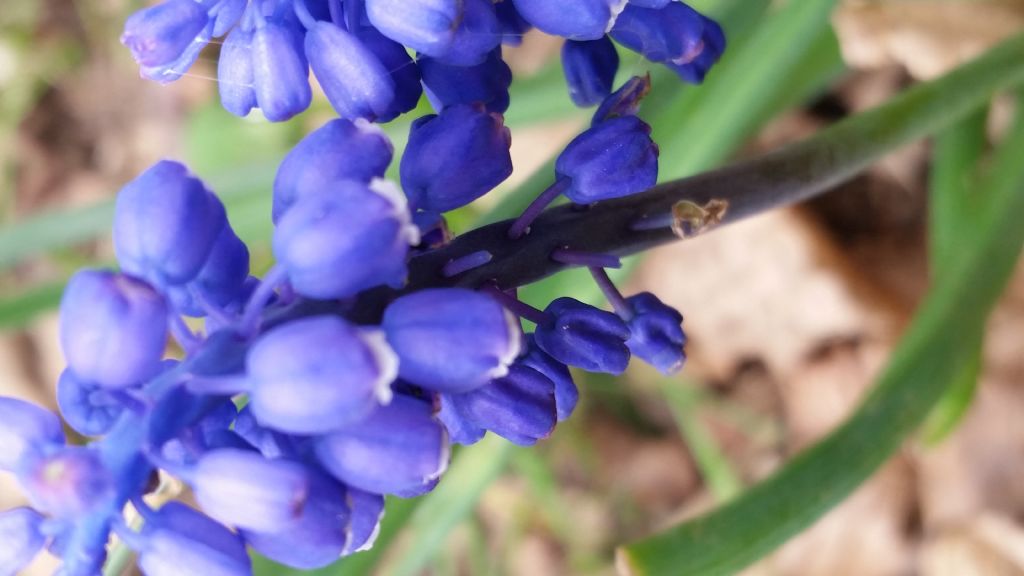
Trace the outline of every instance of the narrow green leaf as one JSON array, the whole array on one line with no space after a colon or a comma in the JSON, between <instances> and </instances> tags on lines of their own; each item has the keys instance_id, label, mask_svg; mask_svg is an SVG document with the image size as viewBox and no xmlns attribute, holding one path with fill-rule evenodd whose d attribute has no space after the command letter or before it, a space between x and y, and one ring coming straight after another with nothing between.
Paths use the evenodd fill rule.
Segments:
<instances>
[{"instance_id":1,"label":"narrow green leaf","mask_svg":"<svg viewBox=\"0 0 1024 576\"><path fill-rule=\"evenodd\" d=\"M0 330L12 330L24 326L39 314L54 308L58 305L62 295L65 283L57 282L33 287L26 292L0 300Z\"/></svg>"},{"instance_id":2,"label":"narrow green leaf","mask_svg":"<svg viewBox=\"0 0 1024 576\"><path fill-rule=\"evenodd\" d=\"M675 380L665 380L662 384L661 388L678 427L709 490L720 503L731 499L742 491L743 483L728 460L722 452L711 434L699 419L698 394L689 384Z\"/></svg>"},{"instance_id":3,"label":"narrow green leaf","mask_svg":"<svg viewBox=\"0 0 1024 576\"><path fill-rule=\"evenodd\" d=\"M905 437L916 429L971 358L973 350L963 346L962 335L979 331L1010 275L1024 241L1024 227L1019 226L1019 214L1024 213L1024 139L1024 129L1019 128L1003 145L991 177L982 193L987 202L979 214L979 234L964 241L963 257L950 262L949 273L941 275L919 310L875 388L845 424L817 444L798 455L782 469L729 504L706 515L620 549L618 562L623 573L642 575L679 574L696 575L733 573L754 561L805 528L849 494L896 451ZM914 88L885 107L865 114L835 131L858 148L868 136L879 146L894 147L926 126L933 131L968 112L996 88L1019 82L1024 74L1024 37L1016 37L942 79Z\"/></svg>"}]
</instances>

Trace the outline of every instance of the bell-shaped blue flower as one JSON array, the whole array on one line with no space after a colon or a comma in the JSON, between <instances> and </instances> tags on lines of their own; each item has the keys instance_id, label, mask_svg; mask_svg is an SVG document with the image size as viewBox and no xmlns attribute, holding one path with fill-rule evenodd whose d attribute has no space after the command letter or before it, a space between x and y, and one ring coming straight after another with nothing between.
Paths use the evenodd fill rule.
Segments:
<instances>
[{"instance_id":1,"label":"bell-shaped blue flower","mask_svg":"<svg viewBox=\"0 0 1024 576\"><path fill-rule=\"evenodd\" d=\"M402 114L415 108L423 92L420 80L420 71L404 46L388 38L372 27L364 26L355 33L362 45L377 57L388 72L394 85L394 97L386 108L378 111L376 122L388 122Z\"/></svg>"},{"instance_id":2,"label":"bell-shaped blue flower","mask_svg":"<svg viewBox=\"0 0 1024 576\"><path fill-rule=\"evenodd\" d=\"M487 55L500 45L502 36L500 24L496 15L492 0L462 0L463 6L463 15L455 31L451 47L440 59L452 65L473 66L480 64L486 59Z\"/></svg>"},{"instance_id":3,"label":"bell-shaped blue flower","mask_svg":"<svg viewBox=\"0 0 1024 576\"><path fill-rule=\"evenodd\" d=\"M313 72L331 104L341 117L350 119L361 118L375 120L388 111L395 96L395 85L388 71L376 55L365 47L356 36L330 22L317 22L305 35L305 52Z\"/></svg>"},{"instance_id":4,"label":"bell-shaped blue flower","mask_svg":"<svg viewBox=\"0 0 1024 576\"><path fill-rule=\"evenodd\" d=\"M452 47L456 30L463 17L464 9L462 0L365 0L366 13L372 25L387 37L418 52L439 57L444 56Z\"/></svg>"},{"instance_id":5,"label":"bell-shaped blue flower","mask_svg":"<svg viewBox=\"0 0 1024 576\"><path fill-rule=\"evenodd\" d=\"M258 105L256 92L252 50L253 32L242 27L236 27L227 36L222 46L218 61L217 76L217 83L222 105L226 110L240 117L245 117Z\"/></svg>"},{"instance_id":6,"label":"bell-shaped blue flower","mask_svg":"<svg viewBox=\"0 0 1024 576\"><path fill-rule=\"evenodd\" d=\"M205 263L194 279L184 286L173 286L168 289L168 294L174 307L185 315L197 317L206 316L207 310L204 304L220 309L223 309L239 299L245 291L245 283L249 276L249 250L227 222L215 240Z\"/></svg>"},{"instance_id":7,"label":"bell-shaped blue flower","mask_svg":"<svg viewBox=\"0 0 1024 576\"><path fill-rule=\"evenodd\" d=\"M42 512L58 518L78 518L107 504L114 495L114 479L104 465L99 453L88 447L66 446L41 457L23 461L17 472L17 476L33 507Z\"/></svg>"},{"instance_id":8,"label":"bell-shaped blue flower","mask_svg":"<svg viewBox=\"0 0 1024 576\"><path fill-rule=\"evenodd\" d=\"M563 46L561 54L562 62L570 97L577 106L589 107L600 103L611 94L615 75L619 65L619 55L607 35L597 40L581 41L567 40Z\"/></svg>"},{"instance_id":9,"label":"bell-shaped blue flower","mask_svg":"<svg viewBox=\"0 0 1024 576\"><path fill-rule=\"evenodd\" d=\"M56 394L57 402L64 420L77 432L86 436L97 436L107 433L124 411L125 408L112 392L94 384L82 380L69 370L65 370L60 376L57 385Z\"/></svg>"},{"instance_id":10,"label":"bell-shaped blue flower","mask_svg":"<svg viewBox=\"0 0 1024 576\"><path fill-rule=\"evenodd\" d=\"M474 427L490 431L516 444L523 445L534 445L537 440L547 437L554 428L557 420L555 385L549 378L540 372L523 364L518 363L511 365L508 374L474 390L463 394L443 394L442 410L438 417L448 426L449 422L445 417L446 407L458 416L458 422L453 422L454 428L461 431L463 436Z\"/></svg>"},{"instance_id":11,"label":"bell-shaped blue flower","mask_svg":"<svg viewBox=\"0 0 1024 576\"><path fill-rule=\"evenodd\" d=\"M620 374L626 370L630 357L630 352L625 342L630 338L630 331L626 323L613 313L607 312L567 297L562 297L551 302L544 312L550 317L548 321L537 325L534 335L537 346L560 362L592 372Z\"/></svg>"},{"instance_id":12,"label":"bell-shaped blue flower","mask_svg":"<svg viewBox=\"0 0 1024 576\"><path fill-rule=\"evenodd\" d=\"M24 567L29 564L36 555L46 545L46 536L42 534L40 529L44 519L37 511L23 507L0 512L0 542L4 542L0 549L0 575L12 575L19 574Z\"/></svg>"},{"instance_id":13,"label":"bell-shaped blue flower","mask_svg":"<svg viewBox=\"0 0 1024 576\"><path fill-rule=\"evenodd\" d=\"M77 273L69 280L61 302L60 313L60 343L69 367L78 377L106 388L123 388L143 382L158 372L166 343L167 319L168 310L164 298L145 282L108 271L84 270Z\"/></svg>"},{"instance_id":14,"label":"bell-shaped blue flower","mask_svg":"<svg viewBox=\"0 0 1024 576\"><path fill-rule=\"evenodd\" d=\"M571 179L570 187L563 193L572 201L579 204L587 204L602 200L626 196L647 190L656 183L658 167L658 148L650 136L651 127L635 116L622 116L608 119L595 125L578 136L567 146L556 161L556 172L559 177Z\"/></svg>"},{"instance_id":15,"label":"bell-shaped blue flower","mask_svg":"<svg viewBox=\"0 0 1024 576\"><path fill-rule=\"evenodd\" d=\"M142 532L136 537L129 537L129 544L136 548L139 555L138 564L143 573L148 575L199 574L206 576L243 576L251 574L251 563L242 538L205 515L178 502L170 502L148 516Z\"/></svg>"},{"instance_id":16,"label":"bell-shaped blue flower","mask_svg":"<svg viewBox=\"0 0 1024 576\"><path fill-rule=\"evenodd\" d=\"M463 206L484 195L506 179L513 172L510 154L511 136L500 115L487 112L482 106L456 105L445 109L438 115L427 115L412 124L408 145L400 163L400 175L403 188L414 210L444 212Z\"/></svg>"},{"instance_id":17,"label":"bell-shaped blue flower","mask_svg":"<svg viewBox=\"0 0 1024 576\"><path fill-rule=\"evenodd\" d=\"M256 452L227 448L212 451L203 456L195 467L175 472L193 487L197 501L205 512L218 521L247 530L266 532L285 530L300 518L309 492L309 478L306 469L298 463L281 460L268 460Z\"/></svg>"},{"instance_id":18,"label":"bell-shaped blue flower","mask_svg":"<svg viewBox=\"0 0 1024 576\"><path fill-rule=\"evenodd\" d=\"M398 359L378 330L355 326L336 316L319 316L292 321L265 334L251 348L246 362L251 408L256 419L264 426L293 434L310 434L325 433L365 417L379 405L391 399L390 385L397 375Z\"/></svg>"},{"instance_id":19,"label":"bell-shaped blue flower","mask_svg":"<svg viewBox=\"0 0 1024 576\"><path fill-rule=\"evenodd\" d=\"M537 28L546 33L575 40L596 40L606 34L612 27L619 13L625 5L625 0L563 0L555 3L550 0L514 0L515 8L524 19Z\"/></svg>"},{"instance_id":20,"label":"bell-shaped blue flower","mask_svg":"<svg viewBox=\"0 0 1024 576\"><path fill-rule=\"evenodd\" d=\"M60 420L55 414L35 404L14 398L0 396L0 470L14 471L23 460L37 457L53 448L64 445L65 438Z\"/></svg>"},{"instance_id":21,"label":"bell-shaped blue flower","mask_svg":"<svg viewBox=\"0 0 1024 576\"><path fill-rule=\"evenodd\" d=\"M116 199L113 229L114 248L122 270L130 274L147 279L160 286L183 284L193 279L206 262L216 240L226 223L225 211L219 200L205 188L202 182L189 174L185 166L177 162L164 160L155 164L122 188Z\"/></svg>"},{"instance_id":22,"label":"bell-shaped blue flower","mask_svg":"<svg viewBox=\"0 0 1024 576\"><path fill-rule=\"evenodd\" d=\"M193 0L168 0L160 4L136 12L127 19L121 41L131 52L133 57L140 65L149 67L165 65L178 59L196 39L207 25L209 18L203 5Z\"/></svg>"},{"instance_id":23,"label":"bell-shaped blue flower","mask_svg":"<svg viewBox=\"0 0 1024 576\"><path fill-rule=\"evenodd\" d=\"M671 2L661 9L643 8L630 3L619 16L610 34L615 40L653 62L663 62L675 64L683 64L691 61L703 50L702 39L704 19L700 13L682 2Z\"/></svg>"},{"instance_id":24,"label":"bell-shaped blue flower","mask_svg":"<svg viewBox=\"0 0 1024 576\"><path fill-rule=\"evenodd\" d=\"M368 184L352 181L341 181L330 191L303 198L289 209L279 221L273 237L273 251L279 265L283 266L295 291L303 296L324 299L349 297L363 290L385 284L399 287L407 276L406 257L411 246L419 242L418 229L412 224L405 198L390 181L378 179Z\"/></svg>"},{"instance_id":25,"label":"bell-shaped blue flower","mask_svg":"<svg viewBox=\"0 0 1024 576\"><path fill-rule=\"evenodd\" d=\"M315 450L318 459L331 474L348 485L368 492L408 496L420 493L443 473L447 466L449 457L448 439L444 429L432 414L433 407L427 402L398 394L388 405L379 408L363 421L352 424L318 439Z\"/></svg>"},{"instance_id":26,"label":"bell-shaped blue flower","mask_svg":"<svg viewBox=\"0 0 1024 576\"><path fill-rule=\"evenodd\" d=\"M511 70L502 58L500 49L492 50L483 62L474 66L455 66L427 56L421 57L417 60L428 98L435 109L439 111L456 104L481 104L489 112L504 113L509 105L509 89L512 79Z\"/></svg>"},{"instance_id":27,"label":"bell-shaped blue flower","mask_svg":"<svg viewBox=\"0 0 1024 576\"><path fill-rule=\"evenodd\" d=\"M683 348L686 342L686 337L682 328L683 317L677 310L662 302L654 295L647 291L630 297L626 300L632 308L633 316L627 321L632 333L626 343L632 353L665 374L671 374L682 368L686 358Z\"/></svg>"},{"instance_id":28,"label":"bell-shaped blue flower","mask_svg":"<svg viewBox=\"0 0 1024 576\"><path fill-rule=\"evenodd\" d=\"M210 11L211 17L214 19L215 23L212 33L213 37L220 37L225 35L236 25L243 15L248 4L248 0L215 0L215 5Z\"/></svg>"},{"instance_id":29,"label":"bell-shaped blue flower","mask_svg":"<svg viewBox=\"0 0 1024 576\"><path fill-rule=\"evenodd\" d=\"M388 342L399 357L399 374L401 378L419 386L436 391L458 393L467 392L507 373L508 367L520 352L521 334L518 320L497 301L486 294L458 288L421 290L398 298L385 309L381 325Z\"/></svg>"},{"instance_id":30,"label":"bell-shaped blue flower","mask_svg":"<svg viewBox=\"0 0 1024 576\"><path fill-rule=\"evenodd\" d=\"M521 45L524 34L531 29L531 25L518 13L513 0L497 0L494 5L500 28L502 35L502 43L506 45L515 46Z\"/></svg>"},{"instance_id":31,"label":"bell-shaped blue flower","mask_svg":"<svg viewBox=\"0 0 1024 576\"><path fill-rule=\"evenodd\" d=\"M311 104L312 94L308 79L308 64L302 50L302 37L291 23L275 18L269 18L257 25L252 37L251 46L254 89L258 106L268 120L275 122L287 120L306 109Z\"/></svg>"},{"instance_id":32,"label":"bell-shaped blue flower","mask_svg":"<svg viewBox=\"0 0 1024 576\"><path fill-rule=\"evenodd\" d=\"M565 364L556 360L537 346L533 334L527 336L526 352L517 362L536 370L549 378L554 384L558 421L566 420L573 412L578 402L579 393L568 368Z\"/></svg>"},{"instance_id":33,"label":"bell-shaped blue flower","mask_svg":"<svg viewBox=\"0 0 1024 576\"><path fill-rule=\"evenodd\" d=\"M461 408L461 404L455 400L464 394L438 394L438 401L439 408L436 416L446 429L451 443L463 445L471 445L481 440L486 434L487 430L473 418L464 413Z\"/></svg>"},{"instance_id":34,"label":"bell-shaped blue flower","mask_svg":"<svg viewBox=\"0 0 1024 576\"><path fill-rule=\"evenodd\" d=\"M704 24L702 39L702 50L691 62L667 63L669 68L673 70L684 81L695 84L701 83L708 72L721 56L726 46L726 39L722 28L714 21L702 16Z\"/></svg>"},{"instance_id":35,"label":"bell-shaped blue flower","mask_svg":"<svg viewBox=\"0 0 1024 576\"><path fill-rule=\"evenodd\" d=\"M383 177L393 155L393 148L388 138L376 125L360 120L335 119L328 122L302 139L286 156L279 167L274 181L272 217L276 224L285 212L300 198L323 193L331 193L339 180L352 180L368 183L375 178Z\"/></svg>"},{"instance_id":36,"label":"bell-shaped blue flower","mask_svg":"<svg viewBox=\"0 0 1024 576\"><path fill-rule=\"evenodd\" d=\"M347 555L372 548L379 531L380 523L384 513L384 499L381 495L367 492L349 487L347 494L347 502L350 513L350 520L346 527L347 539L343 554Z\"/></svg>"},{"instance_id":37,"label":"bell-shaped blue flower","mask_svg":"<svg viewBox=\"0 0 1024 576\"><path fill-rule=\"evenodd\" d=\"M310 570L323 567L336 561L343 554L348 536L347 531L350 521L345 487L321 471L307 467L310 481L310 489L305 505L299 518L285 529L270 533L243 531L244 539L259 553L281 564L302 570Z\"/></svg>"}]
</instances>

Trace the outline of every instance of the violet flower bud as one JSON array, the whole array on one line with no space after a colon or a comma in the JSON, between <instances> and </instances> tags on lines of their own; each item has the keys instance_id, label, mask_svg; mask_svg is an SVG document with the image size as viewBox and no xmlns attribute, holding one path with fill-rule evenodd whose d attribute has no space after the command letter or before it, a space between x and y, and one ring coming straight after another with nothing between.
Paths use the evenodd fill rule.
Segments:
<instances>
[{"instance_id":1,"label":"violet flower bud","mask_svg":"<svg viewBox=\"0 0 1024 576\"><path fill-rule=\"evenodd\" d=\"M164 160L156 163L121 189L116 199L113 229L114 248L120 265L125 272L151 281L158 286L183 284L193 279L205 264L216 239L227 222L223 205L198 179L190 175L186 167L178 162Z\"/></svg>"},{"instance_id":2,"label":"violet flower bud","mask_svg":"<svg viewBox=\"0 0 1024 576\"><path fill-rule=\"evenodd\" d=\"M381 61L352 34L331 22L318 22L305 35L305 52L311 67L330 103L341 117L350 119L364 118L372 121L386 113L395 97L395 86L391 76Z\"/></svg>"},{"instance_id":3,"label":"violet flower bud","mask_svg":"<svg viewBox=\"0 0 1024 576\"><path fill-rule=\"evenodd\" d=\"M509 89L512 79L511 70L502 58L500 49L495 49L478 65L465 67L451 65L430 57L422 56L417 60L428 98L435 109L439 111L456 104L482 104L488 112L504 113L509 105Z\"/></svg>"},{"instance_id":4,"label":"violet flower bud","mask_svg":"<svg viewBox=\"0 0 1024 576\"><path fill-rule=\"evenodd\" d=\"M222 46L218 61L217 76L217 83L222 105L229 112L241 117L247 116L258 104L254 83L255 79L252 45L253 41L253 31L238 26L228 34Z\"/></svg>"},{"instance_id":5,"label":"violet flower bud","mask_svg":"<svg viewBox=\"0 0 1024 576\"><path fill-rule=\"evenodd\" d=\"M458 23L463 19L463 0L365 0L366 13L371 24L387 37L418 52L437 57L444 56L452 47Z\"/></svg>"},{"instance_id":6,"label":"violet flower bud","mask_svg":"<svg viewBox=\"0 0 1024 576\"><path fill-rule=\"evenodd\" d=\"M131 52L133 57L140 65L150 67L168 64L179 58L201 33L208 23L208 16L205 8L199 3L193 0L168 0L160 4L136 12L127 19L121 41Z\"/></svg>"},{"instance_id":7,"label":"violet flower bud","mask_svg":"<svg viewBox=\"0 0 1024 576\"><path fill-rule=\"evenodd\" d=\"M312 434L325 433L364 418L381 404L386 404L391 398L390 385L397 375L398 359L380 332L369 328L355 326L336 316L319 316L292 321L265 334L251 348L246 363L250 394L250 406L258 422L273 429L296 434Z\"/></svg>"},{"instance_id":8,"label":"violet flower bud","mask_svg":"<svg viewBox=\"0 0 1024 576\"><path fill-rule=\"evenodd\" d=\"M115 493L114 479L104 466L98 452L88 447L66 446L44 456L24 461L17 472L18 481L24 489L33 507L42 512L58 518L75 519L103 506Z\"/></svg>"},{"instance_id":9,"label":"violet flower bud","mask_svg":"<svg viewBox=\"0 0 1024 576\"><path fill-rule=\"evenodd\" d=\"M675 2L677 0L628 0L628 5L644 8L659 9L664 7L671 2Z\"/></svg>"},{"instance_id":10,"label":"violet flower bud","mask_svg":"<svg viewBox=\"0 0 1024 576\"><path fill-rule=\"evenodd\" d=\"M461 104L448 107L438 115L429 115L416 120L412 125L408 144L400 165L401 183L414 210L444 212L463 206L484 195L506 179L513 172L510 154L511 136L500 115L486 112L482 107Z\"/></svg>"},{"instance_id":11,"label":"violet flower bud","mask_svg":"<svg viewBox=\"0 0 1024 576\"><path fill-rule=\"evenodd\" d=\"M274 181L272 218L276 224L286 211L301 198L322 193L331 193L338 180L353 180L368 183L375 178L383 177L393 155L393 148L387 136L375 125L358 118L355 122L344 119L336 119L328 122L302 139L285 157L279 167Z\"/></svg>"},{"instance_id":12,"label":"violet flower bud","mask_svg":"<svg viewBox=\"0 0 1024 576\"><path fill-rule=\"evenodd\" d=\"M201 574L205 576L243 576L251 574L251 562L241 537L205 515L178 502L169 502L148 518L138 539L139 567L146 576L171 576L181 574Z\"/></svg>"},{"instance_id":13,"label":"violet flower bud","mask_svg":"<svg viewBox=\"0 0 1024 576\"><path fill-rule=\"evenodd\" d=\"M377 122L388 122L402 114L414 109L418 103L423 91L420 81L420 71L404 46L388 38L372 27L364 26L355 33L362 45L377 57L388 72L394 85L394 97L386 108L378 111Z\"/></svg>"},{"instance_id":14,"label":"violet flower bud","mask_svg":"<svg viewBox=\"0 0 1024 576\"><path fill-rule=\"evenodd\" d=\"M567 40L563 46L561 54L563 67L570 97L577 106L587 107L599 104L611 94L615 75L619 65L619 55L607 35L597 40L589 41L581 41Z\"/></svg>"},{"instance_id":15,"label":"violet flower bud","mask_svg":"<svg viewBox=\"0 0 1024 576\"><path fill-rule=\"evenodd\" d=\"M551 302L545 311L551 320L537 326L534 334L537 345L547 353L560 362L594 372L621 374L629 364L630 352L625 342L630 338L630 331L627 325L615 314L601 310L568 297L562 297Z\"/></svg>"},{"instance_id":16,"label":"violet flower bud","mask_svg":"<svg viewBox=\"0 0 1024 576\"><path fill-rule=\"evenodd\" d=\"M683 317L678 311L662 302L654 295L648 292L644 292L625 299L632 307L634 316L627 321L632 335L626 343L632 353L665 374L671 374L682 368L686 358L683 348L686 342L686 337L682 328Z\"/></svg>"},{"instance_id":17,"label":"violet flower bud","mask_svg":"<svg viewBox=\"0 0 1024 576\"><path fill-rule=\"evenodd\" d=\"M467 392L507 373L508 367L519 354L521 334L518 320L498 302L486 294L458 288L423 290L402 296L391 303L384 312L381 326L389 343L399 357L399 377L416 385L436 391L456 393Z\"/></svg>"},{"instance_id":18,"label":"violet flower bud","mask_svg":"<svg viewBox=\"0 0 1024 576\"><path fill-rule=\"evenodd\" d=\"M73 276L65 289L60 308L60 343L69 367L80 378L107 388L121 388L135 385L146 380L157 373L166 344L167 317L168 311L164 298L145 282L109 271L83 270Z\"/></svg>"},{"instance_id":19,"label":"violet flower bud","mask_svg":"<svg viewBox=\"0 0 1024 576\"><path fill-rule=\"evenodd\" d=\"M334 190L303 198L289 209L279 221L273 237L273 251L280 265L284 267L295 291L304 296L324 299L349 297L363 290L385 284L398 287L403 284L407 274L406 259L410 246L419 243L418 229L412 224L404 196L388 180L376 179L368 185L352 181L338 182Z\"/></svg>"},{"instance_id":20,"label":"violet flower bud","mask_svg":"<svg viewBox=\"0 0 1024 576\"><path fill-rule=\"evenodd\" d=\"M587 204L602 200L626 196L647 190L656 183L658 168L658 148L650 136L651 127L635 116L623 116L611 118L598 123L572 140L556 161L556 173L559 178L571 179L570 187L564 193L569 199L578 204Z\"/></svg>"},{"instance_id":21,"label":"violet flower bud","mask_svg":"<svg viewBox=\"0 0 1024 576\"><path fill-rule=\"evenodd\" d=\"M546 33L575 40L597 40L612 28L616 18L625 5L626 0L563 0L555 3L550 0L514 0L515 7L521 16L532 25Z\"/></svg>"},{"instance_id":22,"label":"violet flower bud","mask_svg":"<svg viewBox=\"0 0 1024 576\"><path fill-rule=\"evenodd\" d=\"M57 384L56 397L61 414L70 427L84 436L98 436L107 433L126 409L115 397L113 393L95 384L82 380L69 370L64 370L60 376Z\"/></svg>"},{"instance_id":23,"label":"violet flower bud","mask_svg":"<svg viewBox=\"0 0 1024 576\"><path fill-rule=\"evenodd\" d=\"M653 62L663 62L671 64L684 64L693 60L703 48L701 39L704 26L704 19L698 12L682 2L671 2L661 9L642 8L633 4L626 6L610 33L615 40Z\"/></svg>"},{"instance_id":24,"label":"violet flower bud","mask_svg":"<svg viewBox=\"0 0 1024 576\"><path fill-rule=\"evenodd\" d=\"M384 499L381 495L362 491L350 487L347 491L347 502L350 513L350 519L346 528L347 540L343 555L347 555L366 550L372 547L379 531L380 523L384 513Z\"/></svg>"},{"instance_id":25,"label":"violet flower bud","mask_svg":"<svg viewBox=\"0 0 1024 576\"><path fill-rule=\"evenodd\" d=\"M449 457L448 439L444 429L432 414L432 405L421 400L399 395L390 404L378 408L366 419L319 438L315 447L317 457L327 470L345 484L368 492L409 496L421 493L424 486L430 486L446 469Z\"/></svg>"},{"instance_id":26,"label":"violet flower bud","mask_svg":"<svg viewBox=\"0 0 1024 576\"><path fill-rule=\"evenodd\" d=\"M21 572L45 546L47 538L41 533L41 528L44 518L37 512L31 508L22 507L0 512L0 542L4 542L0 549L0 574L12 576Z\"/></svg>"},{"instance_id":27,"label":"violet flower bud","mask_svg":"<svg viewBox=\"0 0 1024 576\"><path fill-rule=\"evenodd\" d=\"M220 233L215 239L206 262L194 279L184 286L173 286L168 289L168 295L174 307L184 314L195 317L206 317L206 310L200 303L200 299L215 307L223 309L240 298L245 293L245 283L249 276L249 267L250 261L248 248L236 235L229 224L225 223Z\"/></svg>"},{"instance_id":28,"label":"violet flower bud","mask_svg":"<svg viewBox=\"0 0 1024 576\"><path fill-rule=\"evenodd\" d=\"M451 47L439 59L449 64L463 66L473 66L481 64L486 58L488 54L499 46L502 37L500 24L496 15L492 0L462 0L463 8L463 15L455 31Z\"/></svg>"},{"instance_id":29,"label":"violet flower bud","mask_svg":"<svg viewBox=\"0 0 1024 576\"><path fill-rule=\"evenodd\" d=\"M573 412L578 402L579 393L568 368L565 364L558 361L545 352L536 343L533 334L527 336L526 353L517 361L539 372L548 378L554 383L554 387L558 421L566 420Z\"/></svg>"},{"instance_id":30,"label":"violet flower bud","mask_svg":"<svg viewBox=\"0 0 1024 576\"><path fill-rule=\"evenodd\" d=\"M288 22L268 17L263 25L257 25L251 41L251 51L254 89L258 106L268 120L274 122L285 121L308 108L313 95L308 80L308 64L303 53L300 33Z\"/></svg>"},{"instance_id":31,"label":"violet flower bud","mask_svg":"<svg viewBox=\"0 0 1024 576\"><path fill-rule=\"evenodd\" d=\"M35 404L15 398L0 396L0 470L13 471L17 469L22 461L40 456L52 448L65 445L65 438L60 420L54 413Z\"/></svg>"},{"instance_id":32,"label":"violet flower bud","mask_svg":"<svg viewBox=\"0 0 1024 576\"><path fill-rule=\"evenodd\" d=\"M256 452L227 448L212 451L203 456L194 468L182 471L179 475L193 486L197 501L206 513L216 520L247 530L269 532L285 530L300 518L309 492L309 480L307 470L298 463L281 460L268 460Z\"/></svg>"},{"instance_id":33,"label":"violet flower bud","mask_svg":"<svg viewBox=\"0 0 1024 576\"><path fill-rule=\"evenodd\" d=\"M638 113L641 102L649 92L651 88L650 75L642 77L636 76L632 77L605 99L596 110L591 122L591 128L608 119L620 116L633 116Z\"/></svg>"},{"instance_id":34,"label":"violet flower bud","mask_svg":"<svg viewBox=\"0 0 1024 576\"><path fill-rule=\"evenodd\" d=\"M248 4L248 0L216 0L215 7L210 11L215 21L215 25L212 31L212 36L216 37L220 37L226 34L236 25L243 15Z\"/></svg>"},{"instance_id":35,"label":"violet flower bud","mask_svg":"<svg viewBox=\"0 0 1024 576\"><path fill-rule=\"evenodd\" d=\"M722 55L726 46L726 39L723 31L717 22L702 16L704 23L704 28L702 37L703 47L699 55L690 62L678 64L671 63L667 64L682 80L694 84L698 84L702 82L706 74Z\"/></svg>"}]
</instances>

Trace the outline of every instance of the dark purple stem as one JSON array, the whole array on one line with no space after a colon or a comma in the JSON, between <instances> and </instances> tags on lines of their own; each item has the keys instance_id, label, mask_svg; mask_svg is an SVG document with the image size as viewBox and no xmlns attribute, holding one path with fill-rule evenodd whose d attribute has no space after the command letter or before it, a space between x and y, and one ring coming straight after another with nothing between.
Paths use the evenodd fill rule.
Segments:
<instances>
[{"instance_id":1,"label":"dark purple stem","mask_svg":"<svg viewBox=\"0 0 1024 576\"><path fill-rule=\"evenodd\" d=\"M552 260L564 264L575 266L582 266L602 268L621 268L621 261L616 255L581 251L564 248L558 248L553 250L550 256Z\"/></svg>"},{"instance_id":2,"label":"dark purple stem","mask_svg":"<svg viewBox=\"0 0 1024 576\"><path fill-rule=\"evenodd\" d=\"M632 307L625 299L607 273L603 268L592 266L588 268L595 282L609 303L620 317L627 322L633 318L634 314Z\"/></svg>"},{"instance_id":3,"label":"dark purple stem","mask_svg":"<svg viewBox=\"0 0 1024 576\"><path fill-rule=\"evenodd\" d=\"M571 179L566 177L562 177L557 180L543 192L535 198L508 230L508 238L515 240L520 238L529 231L530 224L543 212L545 208L566 190L571 183Z\"/></svg>"},{"instance_id":4,"label":"dark purple stem","mask_svg":"<svg viewBox=\"0 0 1024 576\"><path fill-rule=\"evenodd\" d=\"M485 250L481 250L449 261L442 269L442 275L446 278L450 278L488 263L494 257L491 253Z\"/></svg>"},{"instance_id":5,"label":"dark purple stem","mask_svg":"<svg viewBox=\"0 0 1024 576\"><path fill-rule=\"evenodd\" d=\"M526 303L494 286L486 286L481 290L494 297L507 309L518 316L531 322L540 325L548 322L549 316L544 312Z\"/></svg>"}]
</instances>

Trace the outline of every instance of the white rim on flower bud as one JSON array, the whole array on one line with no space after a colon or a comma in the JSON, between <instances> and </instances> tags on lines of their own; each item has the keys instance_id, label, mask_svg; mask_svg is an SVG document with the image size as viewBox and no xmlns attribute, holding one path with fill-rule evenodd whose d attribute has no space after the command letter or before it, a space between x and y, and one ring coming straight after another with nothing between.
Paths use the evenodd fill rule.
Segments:
<instances>
[{"instance_id":1,"label":"white rim on flower bud","mask_svg":"<svg viewBox=\"0 0 1024 576\"><path fill-rule=\"evenodd\" d=\"M398 376L399 357L387 343L383 330L371 328L363 328L360 333L360 337L372 354L379 371L378 377L373 384L374 395L383 406L389 404L394 396L391 386Z\"/></svg>"},{"instance_id":2,"label":"white rim on flower bud","mask_svg":"<svg viewBox=\"0 0 1024 576\"><path fill-rule=\"evenodd\" d=\"M353 125L361 134L375 136L381 138L386 144L391 154L394 154L394 147L391 141L387 136L385 132L381 129L379 125L371 122L363 118L358 118L353 121Z\"/></svg>"},{"instance_id":3,"label":"white rim on flower bud","mask_svg":"<svg viewBox=\"0 0 1024 576\"><path fill-rule=\"evenodd\" d=\"M521 325L517 316L503 307L502 309L506 325L509 344L508 348L504 354L498 357L499 364L487 374L491 379L505 377L509 372L509 367L520 354L522 341L521 334Z\"/></svg>"},{"instance_id":4,"label":"white rim on flower bud","mask_svg":"<svg viewBox=\"0 0 1024 576\"><path fill-rule=\"evenodd\" d=\"M400 224L399 237L404 239L409 245L414 246L420 243L420 235L419 228L412 221L412 217L408 207L407 198L392 181L381 178L374 178L368 185L370 190L387 200L395 209L394 213Z\"/></svg>"},{"instance_id":5,"label":"white rim on flower bud","mask_svg":"<svg viewBox=\"0 0 1024 576\"><path fill-rule=\"evenodd\" d=\"M362 546L354 550L351 549L352 539L352 517L355 515L351 512L354 507L351 493L346 493L346 503L349 509L350 513L348 526L346 527L345 542L343 546L341 556L345 556L357 552L365 551L372 548L379 534L381 527L381 522L386 512L386 507L382 506L377 518L374 528L370 535Z\"/></svg>"},{"instance_id":6,"label":"white rim on flower bud","mask_svg":"<svg viewBox=\"0 0 1024 576\"><path fill-rule=\"evenodd\" d=\"M606 34L610 33L616 22L619 16L624 10L629 0L617 0L617 3L615 3L610 6L611 16L608 24L605 30Z\"/></svg>"}]
</instances>

